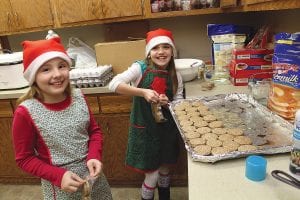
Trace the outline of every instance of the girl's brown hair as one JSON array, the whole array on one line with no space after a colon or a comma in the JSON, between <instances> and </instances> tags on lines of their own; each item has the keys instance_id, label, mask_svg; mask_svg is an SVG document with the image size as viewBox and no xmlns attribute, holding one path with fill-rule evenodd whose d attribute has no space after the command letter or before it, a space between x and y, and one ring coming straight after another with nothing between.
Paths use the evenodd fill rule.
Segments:
<instances>
[{"instance_id":1,"label":"girl's brown hair","mask_svg":"<svg viewBox=\"0 0 300 200\"><path fill-rule=\"evenodd\" d=\"M18 99L16 102L17 104L18 105L24 101L28 99L36 98L42 101L44 100L44 97L42 92L38 87L36 83L33 83L33 84L26 93L19 98ZM72 87L69 83L65 90L66 95L68 96L72 94Z\"/></svg>"}]
</instances>

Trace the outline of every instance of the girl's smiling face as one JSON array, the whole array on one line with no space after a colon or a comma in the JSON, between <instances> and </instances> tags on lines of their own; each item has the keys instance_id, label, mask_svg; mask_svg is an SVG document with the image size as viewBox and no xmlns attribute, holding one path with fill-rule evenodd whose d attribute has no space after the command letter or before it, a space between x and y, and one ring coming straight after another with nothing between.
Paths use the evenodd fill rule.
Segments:
<instances>
[{"instance_id":1,"label":"girl's smiling face","mask_svg":"<svg viewBox=\"0 0 300 200\"><path fill-rule=\"evenodd\" d=\"M68 63L64 60L60 58L54 58L45 63L41 66L37 72L35 81L37 85L42 92L44 98L44 102L47 103L56 103L61 101L65 99L65 90L69 83L69 72L70 68Z\"/></svg>"},{"instance_id":2,"label":"girl's smiling face","mask_svg":"<svg viewBox=\"0 0 300 200\"><path fill-rule=\"evenodd\" d=\"M152 61L154 63L160 68L165 69L168 65L171 59L173 52L172 46L168 44L160 44L152 48L149 54Z\"/></svg>"}]
</instances>

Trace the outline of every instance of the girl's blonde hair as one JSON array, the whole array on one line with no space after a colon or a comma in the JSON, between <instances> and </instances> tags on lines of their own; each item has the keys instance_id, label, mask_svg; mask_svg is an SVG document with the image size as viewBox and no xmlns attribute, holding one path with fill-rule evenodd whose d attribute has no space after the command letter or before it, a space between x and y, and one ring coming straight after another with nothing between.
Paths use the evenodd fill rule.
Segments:
<instances>
[{"instance_id":1,"label":"girl's blonde hair","mask_svg":"<svg viewBox=\"0 0 300 200\"><path fill-rule=\"evenodd\" d=\"M174 57L175 56L172 56L167 68L169 75L171 78L172 82L172 86L173 96L175 96L177 92L178 88L178 80L175 66ZM152 66L156 65L155 64L155 62L154 64L150 57L147 57L145 61L145 62L147 65L147 67Z\"/></svg>"},{"instance_id":2,"label":"girl's blonde hair","mask_svg":"<svg viewBox=\"0 0 300 200\"><path fill-rule=\"evenodd\" d=\"M33 84L26 93L19 98L18 98L16 102L17 104L18 105L22 103L24 101L28 99L36 98L42 101L44 100L44 97L42 92L39 88L36 83L33 83ZM70 83L69 83L64 92L65 92L67 96L68 94L68 96L72 94L72 87Z\"/></svg>"}]
</instances>

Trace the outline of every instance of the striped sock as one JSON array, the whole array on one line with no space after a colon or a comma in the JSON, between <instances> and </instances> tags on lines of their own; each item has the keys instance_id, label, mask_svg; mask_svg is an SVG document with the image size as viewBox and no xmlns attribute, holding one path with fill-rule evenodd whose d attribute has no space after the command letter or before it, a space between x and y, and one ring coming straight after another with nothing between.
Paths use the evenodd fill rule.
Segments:
<instances>
[{"instance_id":1,"label":"striped sock","mask_svg":"<svg viewBox=\"0 0 300 200\"><path fill-rule=\"evenodd\" d=\"M151 187L146 185L144 182L141 189L141 195L143 199L153 199L154 195L155 187Z\"/></svg>"},{"instance_id":2,"label":"striped sock","mask_svg":"<svg viewBox=\"0 0 300 200\"><path fill-rule=\"evenodd\" d=\"M159 173L158 186L164 188L166 188L170 186L170 178L169 174L165 174Z\"/></svg>"}]
</instances>

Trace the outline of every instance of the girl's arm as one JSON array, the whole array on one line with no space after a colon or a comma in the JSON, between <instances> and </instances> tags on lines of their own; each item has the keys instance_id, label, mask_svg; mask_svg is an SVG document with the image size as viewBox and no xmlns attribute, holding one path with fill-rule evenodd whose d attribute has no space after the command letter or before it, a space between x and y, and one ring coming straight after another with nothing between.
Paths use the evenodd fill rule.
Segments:
<instances>
[{"instance_id":1,"label":"girl's arm","mask_svg":"<svg viewBox=\"0 0 300 200\"><path fill-rule=\"evenodd\" d=\"M17 164L20 168L26 172L38 177L45 179L51 182L56 186L61 187L61 181L64 174L67 170L59 167L53 166L51 163L49 152L43 140L39 134L26 108L19 106L16 110L14 114L13 124L12 126L13 142L15 154L15 159ZM39 154L36 152L38 147Z\"/></svg>"},{"instance_id":2,"label":"girl's arm","mask_svg":"<svg viewBox=\"0 0 300 200\"><path fill-rule=\"evenodd\" d=\"M177 72L178 86L177 92L174 97L174 100L181 99L183 99L183 81L181 75L180 76L179 72Z\"/></svg>"},{"instance_id":3,"label":"girl's arm","mask_svg":"<svg viewBox=\"0 0 300 200\"><path fill-rule=\"evenodd\" d=\"M116 92L120 94L123 94L133 96L138 96L143 97L149 102L158 102L159 100L159 96L157 92L153 90L150 89L138 88L134 86L129 85L128 83L133 82L135 82L135 86L138 83L142 76L141 66L137 63L133 63L133 65L127 70L120 74L119 74L113 78L109 85L109 89L114 92Z\"/></svg>"},{"instance_id":4,"label":"girl's arm","mask_svg":"<svg viewBox=\"0 0 300 200\"><path fill-rule=\"evenodd\" d=\"M103 141L103 133L100 127L100 125L98 125L89 107L90 120L90 124L88 130L89 134L88 149L87 161L91 159L96 159L100 161L102 160Z\"/></svg>"}]
</instances>

